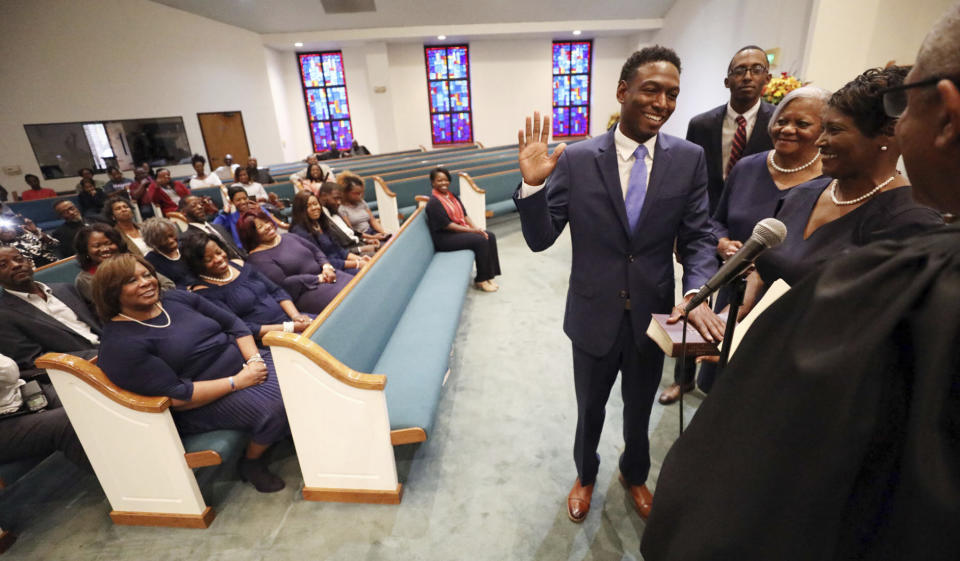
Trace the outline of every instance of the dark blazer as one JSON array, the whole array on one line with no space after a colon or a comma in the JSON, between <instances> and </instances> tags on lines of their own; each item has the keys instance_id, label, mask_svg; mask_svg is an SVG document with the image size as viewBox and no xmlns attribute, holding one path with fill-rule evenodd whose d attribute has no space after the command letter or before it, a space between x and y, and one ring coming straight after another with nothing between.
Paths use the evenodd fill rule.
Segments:
<instances>
[{"instance_id":1,"label":"dark blazer","mask_svg":"<svg viewBox=\"0 0 960 561\"><path fill-rule=\"evenodd\" d=\"M708 179L709 210L712 215L719 201L724 186L723 171L726 162L722 161L722 127L727 107L727 103L695 116L689 121L686 139L702 147L705 151ZM775 110L775 106L761 100L756 121L742 156L748 155L772 149L772 143L767 130L770 118Z\"/></svg>"},{"instance_id":2,"label":"dark blazer","mask_svg":"<svg viewBox=\"0 0 960 561\"><path fill-rule=\"evenodd\" d=\"M525 240L532 251L541 251L552 245L569 221L571 230L572 264L563 329L575 346L595 356L604 356L614 344L625 308L626 298L630 299L632 328L640 346L652 313L669 313L674 305L674 272L672 259L675 239L684 271L684 291L700 287L716 271L715 240L708 223L706 167L702 148L684 140L661 133L658 137L646 195L636 231L629 232L614 143L614 129L601 136L573 144L566 149L543 189L526 198L519 198L519 188L514 196Z\"/></svg>"},{"instance_id":3,"label":"dark blazer","mask_svg":"<svg viewBox=\"0 0 960 561\"><path fill-rule=\"evenodd\" d=\"M60 352L77 354L78 352L96 350L96 346L51 316L41 312L34 306L3 290L0 296L0 352L16 361L21 370L35 369L34 361L41 355L48 352ZM62 283L51 283L49 286L56 297L76 313L79 319L88 325L95 334L100 335L100 322L71 285ZM92 357L96 353L81 353L81 356Z\"/></svg>"},{"instance_id":4,"label":"dark blazer","mask_svg":"<svg viewBox=\"0 0 960 561\"><path fill-rule=\"evenodd\" d=\"M221 225L207 222L213 229L219 233L227 248L228 257L231 259L246 259L248 253L242 248L237 246L234 240L231 232ZM188 228L191 227L201 230L193 224L195 223L188 223ZM182 238L185 232L181 232L178 236Z\"/></svg>"}]
</instances>

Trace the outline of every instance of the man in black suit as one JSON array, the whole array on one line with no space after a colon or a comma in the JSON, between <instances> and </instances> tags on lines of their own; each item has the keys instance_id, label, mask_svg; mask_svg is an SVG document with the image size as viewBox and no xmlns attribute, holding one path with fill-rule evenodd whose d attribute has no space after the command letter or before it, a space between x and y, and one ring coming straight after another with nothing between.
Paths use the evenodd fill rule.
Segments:
<instances>
[{"instance_id":1,"label":"man in black suit","mask_svg":"<svg viewBox=\"0 0 960 561\"><path fill-rule=\"evenodd\" d=\"M188 219L188 228L196 228L218 238L226 244L229 259L245 259L247 255L246 251L238 247L234 241L232 234L219 224L214 224L207 222L202 201L200 197L191 195L181 199L179 205L180 212Z\"/></svg>"},{"instance_id":2,"label":"man in black suit","mask_svg":"<svg viewBox=\"0 0 960 561\"><path fill-rule=\"evenodd\" d=\"M15 248L3 246L0 250L0 285L5 289L0 297L0 354L11 357L22 371L35 369L34 360L46 352L61 352L75 354L88 358L94 356L99 345L100 323L71 285L59 283L49 286L34 280L34 268L32 262Z\"/></svg>"},{"instance_id":3,"label":"man in black suit","mask_svg":"<svg viewBox=\"0 0 960 561\"><path fill-rule=\"evenodd\" d=\"M724 83L730 92L729 102L694 117L689 122L686 139L704 148L708 175L709 212L713 214L721 195L726 177L737 161L744 156L772 149L772 143L767 131L769 120L776 107L760 99L763 89L771 78L765 51L758 46L750 45L740 49L730 61ZM662 393L658 401L665 405L670 404L679 399L682 384L684 392L694 390L695 363L690 361L685 372L675 371L675 383Z\"/></svg>"},{"instance_id":4,"label":"man in black suit","mask_svg":"<svg viewBox=\"0 0 960 561\"><path fill-rule=\"evenodd\" d=\"M78 231L85 226L92 224L83 217L74 203L69 200L62 200L54 205L54 209L57 213L65 222L55 229L52 234L60 243L57 249L58 254L61 258L65 258L75 255L74 240Z\"/></svg>"}]
</instances>

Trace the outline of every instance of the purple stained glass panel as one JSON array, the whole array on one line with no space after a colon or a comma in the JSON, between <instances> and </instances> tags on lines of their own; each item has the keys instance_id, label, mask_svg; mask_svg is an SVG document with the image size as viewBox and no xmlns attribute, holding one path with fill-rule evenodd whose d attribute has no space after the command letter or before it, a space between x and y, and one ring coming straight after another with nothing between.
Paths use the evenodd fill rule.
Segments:
<instances>
[{"instance_id":1,"label":"purple stained glass panel","mask_svg":"<svg viewBox=\"0 0 960 561\"><path fill-rule=\"evenodd\" d=\"M431 113L445 112L450 110L450 97L447 81L430 81L429 86Z\"/></svg>"},{"instance_id":2,"label":"purple stained glass panel","mask_svg":"<svg viewBox=\"0 0 960 561\"><path fill-rule=\"evenodd\" d=\"M328 103L331 119L340 119L349 118L349 110L347 100L346 87L337 87L335 88L327 88Z\"/></svg>"},{"instance_id":3,"label":"purple stained glass panel","mask_svg":"<svg viewBox=\"0 0 960 561\"><path fill-rule=\"evenodd\" d=\"M552 134L555 136L565 136L569 135L569 107L553 107Z\"/></svg>"},{"instance_id":4,"label":"purple stained glass panel","mask_svg":"<svg viewBox=\"0 0 960 561\"><path fill-rule=\"evenodd\" d=\"M450 114L446 113L442 114L436 114L431 116L433 142L438 144L451 142L451 123Z\"/></svg>"},{"instance_id":5,"label":"purple stained glass panel","mask_svg":"<svg viewBox=\"0 0 960 561\"><path fill-rule=\"evenodd\" d=\"M352 132L352 128L350 120L331 121L333 137L337 143L338 149L342 150L346 150L351 148L353 140Z\"/></svg>"},{"instance_id":6,"label":"purple stained glass panel","mask_svg":"<svg viewBox=\"0 0 960 561\"><path fill-rule=\"evenodd\" d=\"M340 86L345 85L342 57L339 53L329 53L322 55L323 74L325 79L326 85L331 86Z\"/></svg>"},{"instance_id":7,"label":"purple stained glass panel","mask_svg":"<svg viewBox=\"0 0 960 561\"><path fill-rule=\"evenodd\" d=\"M553 78L553 104L555 107L560 106L566 106L570 104L570 76L565 76L555 75Z\"/></svg>"},{"instance_id":8,"label":"purple stained glass panel","mask_svg":"<svg viewBox=\"0 0 960 561\"><path fill-rule=\"evenodd\" d=\"M324 151L329 149L329 143L332 137L330 123L325 121L320 121L310 123L314 149L316 152Z\"/></svg>"},{"instance_id":9,"label":"purple stained glass panel","mask_svg":"<svg viewBox=\"0 0 960 561\"><path fill-rule=\"evenodd\" d=\"M328 110L326 94L323 88L307 89L306 92L308 112L310 121L326 120L330 118Z\"/></svg>"},{"instance_id":10,"label":"purple stained glass panel","mask_svg":"<svg viewBox=\"0 0 960 561\"><path fill-rule=\"evenodd\" d=\"M447 50L447 65L450 79L459 79L466 78L468 74L467 47L452 47Z\"/></svg>"},{"instance_id":11,"label":"purple stained glass panel","mask_svg":"<svg viewBox=\"0 0 960 561\"><path fill-rule=\"evenodd\" d=\"M430 80L447 79L447 60L445 48L427 48L428 77Z\"/></svg>"},{"instance_id":12,"label":"purple stained glass panel","mask_svg":"<svg viewBox=\"0 0 960 561\"><path fill-rule=\"evenodd\" d=\"M468 111L470 108L469 85L467 80L455 80L449 82L450 110L455 111Z\"/></svg>"},{"instance_id":13,"label":"purple stained glass panel","mask_svg":"<svg viewBox=\"0 0 960 561\"><path fill-rule=\"evenodd\" d=\"M590 73L590 43L586 42L580 42L571 44L570 55L570 73Z\"/></svg>"},{"instance_id":14,"label":"purple stained glass panel","mask_svg":"<svg viewBox=\"0 0 960 561\"><path fill-rule=\"evenodd\" d=\"M553 74L568 74L570 71L570 43L553 43Z\"/></svg>"},{"instance_id":15,"label":"purple stained glass panel","mask_svg":"<svg viewBox=\"0 0 960 561\"><path fill-rule=\"evenodd\" d=\"M324 85L322 72L319 55L299 55L301 70L301 75L304 86L308 88L320 87Z\"/></svg>"},{"instance_id":16,"label":"purple stained glass panel","mask_svg":"<svg viewBox=\"0 0 960 561\"><path fill-rule=\"evenodd\" d=\"M454 113L452 123L452 132L453 142L472 142L472 130L470 114L465 112Z\"/></svg>"},{"instance_id":17,"label":"purple stained glass panel","mask_svg":"<svg viewBox=\"0 0 960 561\"><path fill-rule=\"evenodd\" d=\"M574 75L570 77L569 103L572 105L587 105L589 102L589 75Z\"/></svg>"},{"instance_id":18,"label":"purple stained glass panel","mask_svg":"<svg viewBox=\"0 0 960 561\"><path fill-rule=\"evenodd\" d=\"M573 136L584 135L588 134L588 122L589 108L581 106L570 108L570 121L569 132L568 134Z\"/></svg>"}]
</instances>

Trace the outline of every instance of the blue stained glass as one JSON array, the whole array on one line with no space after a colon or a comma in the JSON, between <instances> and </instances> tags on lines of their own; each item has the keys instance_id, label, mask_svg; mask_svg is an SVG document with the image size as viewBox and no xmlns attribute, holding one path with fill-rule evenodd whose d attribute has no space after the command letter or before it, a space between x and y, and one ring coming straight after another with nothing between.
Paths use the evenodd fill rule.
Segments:
<instances>
[{"instance_id":1,"label":"blue stained glass","mask_svg":"<svg viewBox=\"0 0 960 561\"><path fill-rule=\"evenodd\" d=\"M588 113L589 109L586 107L574 107L570 109L570 121L569 134L574 136L579 135L584 135L588 134Z\"/></svg>"},{"instance_id":2,"label":"blue stained glass","mask_svg":"<svg viewBox=\"0 0 960 561\"><path fill-rule=\"evenodd\" d=\"M331 53L329 54L324 54L322 62L324 78L327 86L336 85L345 85L342 58L339 53Z\"/></svg>"},{"instance_id":3,"label":"blue stained glass","mask_svg":"<svg viewBox=\"0 0 960 561\"><path fill-rule=\"evenodd\" d=\"M465 112L453 114L452 131L453 142L472 142L472 128L470 114Z\"/></svg>"},{"instance_id":4,"label":"blue stained glass","mask_svg":"<svg viewBox=\"0 0 960 561\"><path fill-rule=\"evenodd\" d=\"M430 102L431 112L445 112L450 110L450 98L448 86L448 82L444 81L431 81L429 84Z\"/></svg>"},{"instance_id":5,"label":"blue stained glass","mask_svg":"<svg viewBox=\"0 0 960 561\"><path fill-rule=\"evenodd\" d=\"M555 43L553 46L553 74L568 74L570 71L570 43Z\"/></svg>"},{"instance_id":6,"label":"blue stained glass","mask_svg":"<svg viewBox=\"0 0 960 561\"><path fill-rule=\"evenodd\" d=\"M586 105L589 101L589 75L574 75L570 77L569 103L572 105Z\"/></svg>"},{"instance_id":7,"label":"blue stained glass","mask_svg":"<svg viewBox=\"0 0 960 561\"><path fill-rule=\"evenodd\" d=\"M329 119L327 100L324 89L320 88L316 89L307 89L307 104L309 115L309 120L313 121Z\"/></svg>"},{"instance_id":8,"label":"blue stained glass","mask_svg":"<svg viewBox=\"0 0 960 561\"><path fill-rule=\"evenodd\" d=\"M311 131L313 140L314 150L318 152L324 151L329 149L329 143L331 139L331 131L329 122L311 122Z\"/></svg>"},{"instance_id":9,"label":"blue stained glass","mask_svg":"<svg viewBox=\"0 0 960 561\"><path fill-rule=\"evenodd\" d=\"M451 120L449 114L436 114L431 116L433 142L437 144L451 142Z\"/></svg>"},{"instance_id":10,"label":"blue stained glass","mask_svg":"<svg viewBox=\"0 0 960 561\"><path fill-rule=\"evenodd\" d=\"M589 73L590 57L590 43L583 42L579 43L573 43L570 54L570 73Z\"/></svg>"},{"instance_id":11,"label":"blue stained glass","mask_svg":"<svg viewBox=\"0 0 960 561\"><path fill-rule=\"evenodd\" d=\"M301 74L304 86L308 88L315 87L320 87L324 85L322 72L320 62L320 57L317 55L300 55Z\"/></svg>"},{"instance_id":12,"label":"blue stained glass","mask_svg":"<svg viewBox=\"0 0 960 561\"><path fill-rule=\"evenodd\" d=\"M450 79L457 79L466 78L468 73L467 51L466 47L453 47L448 49L447 62Z\"/></svg>"},{"instance_id":13,"label":"blue stained glass","mask_svg":"<svg viewBox=\"0 0 960 561\"><path fill-rule=\"evenodd\" d=\"M565 106L570 104L570 76L558 76L553 76L553 106Z\"/></svg>"},{"instance_id":14,"label":"blue stained glass","mask_svg":"<svg viewBox=\"0 0 960 561\"><path fill-rule=\"evenodd\" d=\"M554 107L553 110L552 134L555 136L567 136L569 133L569 125L568 121L569 107Z\"/></svg>"},{"instance_id":15,"label":"blue stained glass","mask_svg":"<svg viewBox=\"0 0 960 561\"><path fill-rule=\"evenodd\" d=\"M349 118L349 110L347 100L347 96L345 87L327 88L328 103L331 119L338 119Z\"/></svg>"},{"instance_id":16,"label":"blue stained glass","mask_svg":"<svg viewBox=\"0 0 960 561\"><path fill-rule=\"evenodd\" d=\"M450 98L450 110L457 111L470 110L469 87L467 80L457 80L449 82Z\"/></svg>"},{"instance_id":17,"label":"blue stained glass","mask_svg":"<svg viewBox=\"0 0 960 561\"><path fill-rule=\"evenodd\" d=\"M428 76L429 80L443 79L447 78L447 60L445 48L427 48Z\"/></svg>"},{"instance_id":18,"label":"blue stained glass","mask_svg":"<svg viewBox=\"0 0 960 561\"><path fill-rule=\"evenodd\" d=\"M340 120L338 121L332 121L333 137L337 143L338 149L342 150L346 150L351 148L353 140L351 122L348 120Z\"/></svg>"}]
</instances>

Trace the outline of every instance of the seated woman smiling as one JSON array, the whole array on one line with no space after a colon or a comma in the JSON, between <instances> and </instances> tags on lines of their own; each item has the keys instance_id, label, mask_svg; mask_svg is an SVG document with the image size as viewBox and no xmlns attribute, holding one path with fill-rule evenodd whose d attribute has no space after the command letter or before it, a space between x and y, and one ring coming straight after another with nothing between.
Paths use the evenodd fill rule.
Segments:
<instances>
[{"instance_id":1,"label":"seated woman smiling","mask_svg":"<svg viewBox=\"0 0 960 561\"><path fill-rule=\"evenodd\" d=\"M167 396L173 400L172 414L179 431L184 434L230 429L248 432L252 436L239 466L240 477L250 482L261 492L276 492L284 487L283 480L269 471L263 459L264 452L273 444L288 436L290 431L276 376L271 363L262 357L246 325L230 312L195 294L177 290L160 293L157 277L152 265L143 258L129 254L121 254L106 261L98 268L93 285L95 305L104 323L98 364L110 380L123 389L149 396Z\"/></svg>"},{"instance_id":2,"label":"seated woman smiling","mask_svg":"<svg viewBox=\"0 0 960 561\"><path fill-rule=\"evenodd\" d=\"M257 341L261 341L263 336L272 331L294 332L300 333L308 326L312 318L299 312L289 295L272 281L262 275L250 265L229 260L224 242L196 228L186 233L182 241L183 258L192 273L199 279L191 288L198 294L225 307L243 320Z\"/></svg>"}]
</instances>

